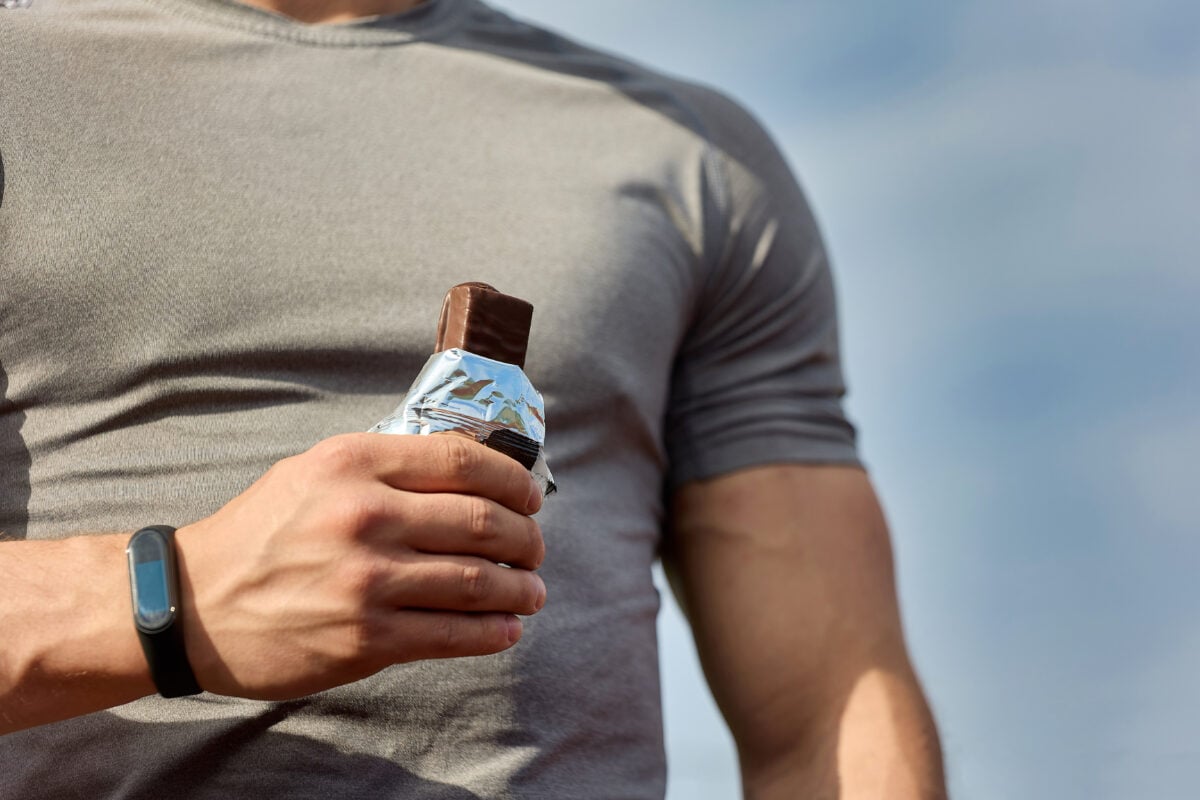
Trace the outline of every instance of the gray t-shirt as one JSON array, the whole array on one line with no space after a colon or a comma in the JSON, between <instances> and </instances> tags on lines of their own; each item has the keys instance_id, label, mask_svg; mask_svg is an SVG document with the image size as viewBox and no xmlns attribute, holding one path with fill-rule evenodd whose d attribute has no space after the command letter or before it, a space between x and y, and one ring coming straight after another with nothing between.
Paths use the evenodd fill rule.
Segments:
<instances>
[{"instance_id":1,"label":"gray t-shirt","mask_svg":"<svg viewBox=\"0 0 1200 800\"><path fill-rule=\"evenodd\" d=\"M723 96L574 43L471 0L432 0L413 13L316 28L222 0L35 0L29 8L0 11L0 524L10 537L44 538L194 521L214 511L278 460L335 433L365 429L392 410L430 351L441 296L452 283L481 279L536 306L527 371L547 400L549 460L562 490L542 510L549 601L516 647L498 656L397 666L361 682L290 703L252 702L209 695L169 701L154 699L0 738L0 798L661 798L665 777L655 623L660 601L651 579L670 487L753 465L780 462L855 463L854 431L844 418L831 279L814 221L781 156L754 120Z\"/></svg>"}]
</instances>

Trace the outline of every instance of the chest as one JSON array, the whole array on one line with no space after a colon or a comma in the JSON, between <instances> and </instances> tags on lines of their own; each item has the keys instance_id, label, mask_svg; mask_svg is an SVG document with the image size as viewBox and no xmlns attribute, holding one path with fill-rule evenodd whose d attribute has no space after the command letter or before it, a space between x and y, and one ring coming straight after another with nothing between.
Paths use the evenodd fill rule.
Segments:
<instances>
[{"instance_id":1,"label":"chest","mask_svg":"<svg viewBox=\"0 0 1200 800\"><path fill-rule=\"evenodd\" d=\"M699 148L661 135L650 116L589 87L536 86L537 77L489 70L449 55L327 64L328 54L258 59L236 76L207 68L207 59L228 61L231 53L182 52L169 77L139 67L135 52L101 83L112 86L100 105L83 84L60 74L38 102L0 127L7 190L0 222L0 350L14 391L86 400L89 392L109 393L148 364L189 362L221 373L245 353L267 353L282 382L311 382L327 371L352 391L395 393L395 374L412 375L428 354L441 294L453 283L481 279L535 304L529 359L531 378L555 401L612 402L622 399L649 420L661 414L672 360L702 281L697 250L703 224ZM116 69L101 50L81 72Z\"/></svg>"}]
</instances>

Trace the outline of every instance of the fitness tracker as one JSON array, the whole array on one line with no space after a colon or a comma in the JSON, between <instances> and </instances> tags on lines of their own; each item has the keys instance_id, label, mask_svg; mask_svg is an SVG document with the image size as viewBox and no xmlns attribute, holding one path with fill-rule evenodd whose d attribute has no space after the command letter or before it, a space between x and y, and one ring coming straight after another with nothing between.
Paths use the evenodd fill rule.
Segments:
<instances>
[{"instance_id":1,"label":"fitness tracker","mask_svg":"<svg viewBox=\"0 0 1200 800\"><path fill-rule=\"evenodd\" d=\"M175 556L174 537L175 529L168 526L150 526L137 531L131 538L126 549L128 560L134 623L154 682L160 695L168 698L197 694L202 691L196 680L187 658L181 626L178 575Z\"/></svg>"}]
</instances>

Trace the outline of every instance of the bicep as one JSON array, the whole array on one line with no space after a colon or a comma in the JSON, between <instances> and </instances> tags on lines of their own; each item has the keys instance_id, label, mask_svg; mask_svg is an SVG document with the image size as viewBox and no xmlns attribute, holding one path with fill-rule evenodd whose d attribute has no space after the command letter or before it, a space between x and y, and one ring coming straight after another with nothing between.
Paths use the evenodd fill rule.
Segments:
<instances>
[{"instance_id":1,"label":"bicep","mask_svg":"<svg viewBox=\"0 0 1200 800\"><path fill-rule=\"evenodd\" d=\"M701 660L716 700L729 724L744 758L768 759L810 744L815 748L836 733L840 714L858 678L876 669L909 674L896 597L890 544L884 519L867 476L860 468L840 466L778 465L741 470L718 478L684 484L672 497L672 525L664 552L664 564L692 625Z\"/></svg>"}]
</instances>

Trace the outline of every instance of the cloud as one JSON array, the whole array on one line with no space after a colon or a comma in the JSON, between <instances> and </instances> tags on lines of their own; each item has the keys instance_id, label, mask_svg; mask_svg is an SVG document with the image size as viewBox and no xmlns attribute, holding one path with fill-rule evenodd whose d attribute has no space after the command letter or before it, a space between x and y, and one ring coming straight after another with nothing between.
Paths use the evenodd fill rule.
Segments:
<instances>
[{"instance_id":1,"label":"cloud","mask_svg":"<svg viewBox=\"0 0 1200 800\"><path fill-rule=\"evenodd\" d=\"M1200 200L1200 156L1191 143L1200 138L1200 104L1181 102L1200 95L1200 80L1190 75L1158 80L1104 66L1067 65L1055 69L1017 70L979 76L949 76L920 97L867 109L851 120L791 120L779 136L808 189L828 235L843 291L848 340L854 345L887 329L904 349L860 366L861 370L903 371L940 341L1001 319L1088 311L1133 319L1181 313L1185 299L1200 296L1200 273L1194 269L1194 254L1200 251L1200 228L1192 221Z\"/></svg>"},{"instance_id":2,"label":"cloud","mask_svg":"<svg viewBox=\"0 0 1200 800\"><path fill-rule=\"evenodd\" d=\"M1135 4L1112 3L1101 7L1087 0L1062 0L1052 3L1024 0L1018 3L1001 4L981 2L970 3L956 35L959 56L974 67L1035 67L1073 62L1111 65L1152 75L1176 74L1193 71L1200 58L1200 7L1184 0L1149 0Z\"/></svg>"}]
</instances>

